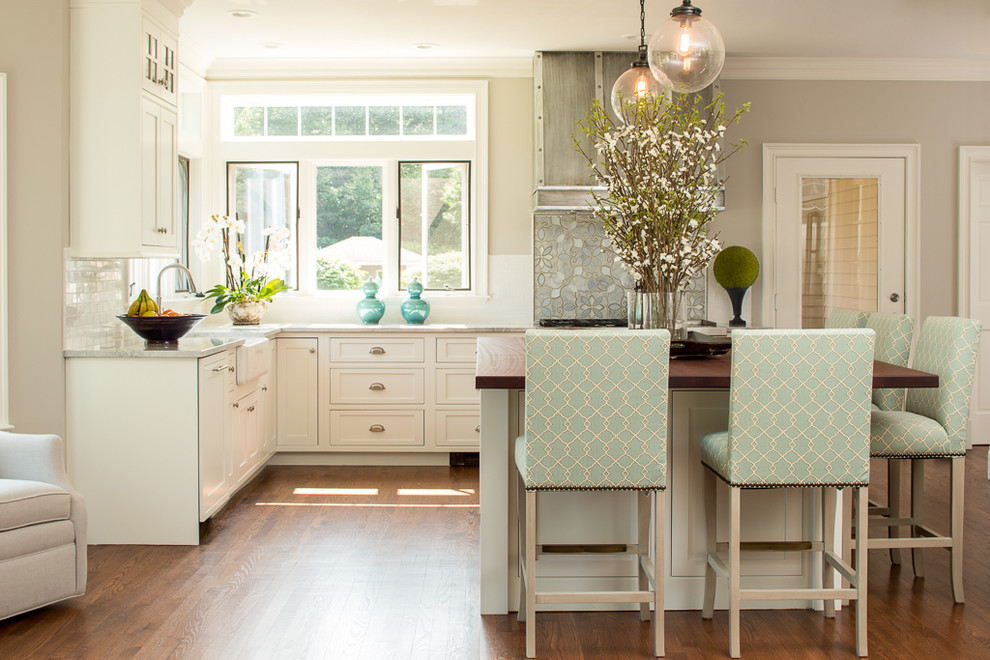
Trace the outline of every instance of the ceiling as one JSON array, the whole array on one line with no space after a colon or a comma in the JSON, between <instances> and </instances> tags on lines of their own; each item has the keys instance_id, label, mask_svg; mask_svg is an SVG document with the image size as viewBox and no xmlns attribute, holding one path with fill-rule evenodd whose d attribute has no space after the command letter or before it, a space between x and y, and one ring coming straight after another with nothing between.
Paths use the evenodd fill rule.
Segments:
<instances>
[{"instance_id":1,"label":"ceiling","mask_svg":"<svg viewBox=\"0 0 990 660\"><path fill-rule=\"evenodd\" d=\"M206 67L218 59L295 58L420 58L529 58L536 50L635 50L639 34L639 6L635 0L192 0L179 22L182 44ZM723 34L729 63L734 58L891 58L942 61L965 61L985 67L990 61L990 0L713 0L698 0L698 5ZM646 0L647 38L679 0ZM233 18L228 11L247 10L257 14L250 18ZM436 44L427 50L417 44Z\"/></svg>"}]
</instances>

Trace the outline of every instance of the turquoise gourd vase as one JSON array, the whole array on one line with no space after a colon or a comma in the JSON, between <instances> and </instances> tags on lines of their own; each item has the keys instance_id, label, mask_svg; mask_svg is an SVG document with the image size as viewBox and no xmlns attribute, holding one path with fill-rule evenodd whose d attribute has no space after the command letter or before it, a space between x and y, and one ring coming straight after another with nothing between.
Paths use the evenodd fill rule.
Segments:
<instances>
[{"instance_id":1,"label":"turquoise gourd vase","mask_svg":"<svg viewBox=\"0 0 990 660\"><path fill-rule=\"evenodd\" d=\"M409 298L402 303L400 307L400 312L407 323L412 324L422 324L430 314L430 305L428 301L421 299L421 295L423 291L423 286L419 281L414 279L409 284L407 287Z\"/></svg>"},{"instance_id":2,"label":"turquoise gourd vase","mask_svg":"<svg viewBox=\"0 0 990 660\"><path fill-rule=\"evenodd\" d=\"M376 298L379 287L376 282L369 280L363 284L362 288L365 298L359 301L356 307L357 313L362 323L367 324L377 324L383 316L385 311L385 304Z\"/></svg>"}]
</instances>

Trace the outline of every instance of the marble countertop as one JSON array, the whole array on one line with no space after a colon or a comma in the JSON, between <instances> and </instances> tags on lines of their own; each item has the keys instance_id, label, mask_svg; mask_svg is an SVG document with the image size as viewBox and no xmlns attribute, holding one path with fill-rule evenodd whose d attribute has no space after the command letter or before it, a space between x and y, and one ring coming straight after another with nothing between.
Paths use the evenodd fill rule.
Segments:
<instances>
[{"instance_id":1,"label":"marble countertop","mask_svg":"<svg viewBox=\"0 0 990 660\"><path fill-rule=\"evenodd\" d=\"M280 334L347 333L381 334L386 333L522 333L530 326L502 326L455 324L431 324L415 325L403 324L381 325L346 324L317 324L265 324L254 326L235 326L230 324L211 326L198 326L176 344L147 346L143 340L134 334L122 335L112 342L97 346L64 350L63 355L67 358L199 358L206 357L260 338L270 339Z\"/></svg>"}]
</instances>

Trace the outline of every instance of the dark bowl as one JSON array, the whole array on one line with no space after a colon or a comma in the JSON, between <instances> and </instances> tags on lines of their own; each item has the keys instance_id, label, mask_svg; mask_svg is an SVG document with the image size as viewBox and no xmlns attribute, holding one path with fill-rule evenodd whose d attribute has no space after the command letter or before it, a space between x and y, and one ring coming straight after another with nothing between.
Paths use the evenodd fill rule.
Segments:
<instances>
[{"instance_id":1,"label":"dark bowl","mask_svg":"<svg viewBox=\"0 0 990 660\"><path fill-rule=\"evenodd\" d=\"M149 344L164 344L175 343L188 332L207 315L201 314L188 314L180 316L137 316L117 315L118 318Z\"/></svg>"}]
</instances>

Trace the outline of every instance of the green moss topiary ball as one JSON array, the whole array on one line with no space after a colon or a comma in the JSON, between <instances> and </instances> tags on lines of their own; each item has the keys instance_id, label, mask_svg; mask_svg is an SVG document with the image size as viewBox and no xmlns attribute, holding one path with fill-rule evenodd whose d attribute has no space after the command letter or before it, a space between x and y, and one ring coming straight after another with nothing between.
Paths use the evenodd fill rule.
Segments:
<instances>
[{"instance_id":1,"label":"green moss topiary ball","mask_svg":"<svg viewBox=\"0 0 990 660\"><path fill-rule=\"evenodd\" d=\"M742 246L730 246L719 252L714 261L713 270L716 281L725 288L747 288L753 285L759 275L759 261L753 252Z\"/></svg>"}]
</instances>

